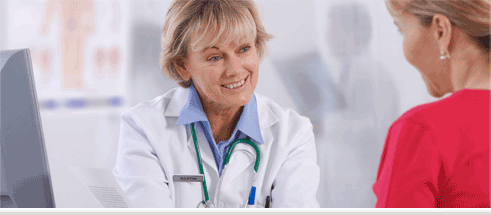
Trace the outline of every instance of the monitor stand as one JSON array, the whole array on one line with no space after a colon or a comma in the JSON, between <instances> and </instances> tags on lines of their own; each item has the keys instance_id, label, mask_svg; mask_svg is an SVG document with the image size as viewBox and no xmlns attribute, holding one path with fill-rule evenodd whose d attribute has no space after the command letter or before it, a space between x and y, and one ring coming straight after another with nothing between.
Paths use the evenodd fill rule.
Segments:
<instances>
[{"instance_id":1,"label":"monitor stand","mask_svg":"<svg viewBox=\"0 0 491 215\"><path fill-rule=\"evenodd\" d=\"M3 164L0 159L0 174L1 178L0 183L0 208L17 208L15 201L13 201L11 197L12 195L8 192L6 180L6 175L3 166Z\"/></svg>"},{"instance_id":2,"label":"monitor stand","mask_svg":"<svg viewBox=\"0 0 491 215\"><path fill-rule=\"evenodd\" d=\"M9 195L0 195L1 206L0 207L3 208L18 208L14 201L11 199Z\"/></svg>"}]
</instances>

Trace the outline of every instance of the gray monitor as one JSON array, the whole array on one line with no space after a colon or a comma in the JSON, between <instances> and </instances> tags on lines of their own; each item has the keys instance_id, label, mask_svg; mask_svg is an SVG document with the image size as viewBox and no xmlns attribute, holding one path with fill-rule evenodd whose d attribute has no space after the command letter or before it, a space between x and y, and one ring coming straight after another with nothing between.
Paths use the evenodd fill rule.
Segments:
<instances>
[{"instance_id":1,"label":"gray monitor","mask_svg":"<svg viewBox=\"0 0 491 215\"><path fill-rule=\"evenodd\" d=\"M0 193L1 207L28 208L50 208L55 207L54 197L52 187L46 151L38 106L36 91L34 81L30 52L27 48L19 50L4 50L0 51L0 133L1 140L0 145Z\"/></svg>"}]
</instances>

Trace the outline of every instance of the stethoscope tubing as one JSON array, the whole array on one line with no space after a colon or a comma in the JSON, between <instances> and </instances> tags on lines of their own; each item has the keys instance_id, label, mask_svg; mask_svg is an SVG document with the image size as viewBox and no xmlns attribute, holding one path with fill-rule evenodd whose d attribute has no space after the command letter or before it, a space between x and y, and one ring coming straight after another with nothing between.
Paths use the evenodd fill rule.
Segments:
<instances>
[{"instance_id":1,"label":"stethoscope tubing","mask_svg":"<svg viewBox=\"0 0 491 215\"><path fill-rule=\"evenodd\" d=\"M245 143L250 145L255 149L256 155L256 159L254 167L254 171L257 173L260 161L260 153L259 149L256 144L255 145L252 141L251 142L249 137L246 138L248 139L238 139L233 142L230 146L224 161L224 165L227 165L229 161L233 150L238 143Z\"/></svg>"},{"instance_id":2,"label":"stethoscope tubing","mask_svg":"<svg viewBox=\"0 0 491 215\"><path fill-rule=\"evenodd\" d=\"M259 149L255 143L250 140L250 137L247 137L247 139L238 139L233 142L230 146L225 158L224 163L224 168L225 170L229 161L234 148L239 143L245 143L251 145L254 149L256 153L256 159L253 171L253 176L251 182L251 191L249 195L249 203L251 198L253 199L255 195L255 187L253 186L259 166L260 162L260 153ZM209 201L209 197L206 182L206 178L204 172L198 145L197 140L194 123L191 123L191 130L197 155L197 159L200 172L203 176L203 180L202 184L205 200L200 203L206 207L211 206L213 207L213 204ZM244 207L246 207L248 203L246 203Z\"/></svg>"},{"instance_id":3,"label":"stethoscope tubing","mask_svg":"<svg viewBox=\"0 0 491 215\"><path fill-rule=\"evenodd\" d=\"M197 139L195 130L194 123L191 123L191 132L193 137L195 148L197 155L197 159L200 172L203 176L203 180L202 184L205 200L205 202L209 201L209 197L208 193L207 188L203 166L201 160L200 152L199 147L197 143Z\"/></svg>"}]
</instances>

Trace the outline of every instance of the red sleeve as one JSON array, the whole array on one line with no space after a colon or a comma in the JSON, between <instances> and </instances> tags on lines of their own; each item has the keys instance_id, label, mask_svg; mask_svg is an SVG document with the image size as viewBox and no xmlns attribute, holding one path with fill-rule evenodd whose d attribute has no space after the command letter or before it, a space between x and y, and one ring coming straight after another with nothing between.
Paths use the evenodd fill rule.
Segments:
<instances>
[{"instance_id":1,"label":"red sleeve","mask_svg":"<svg viewBox=\"0 0 491 215\"><path fill-rule=\"evenodd\" d=\"M409 120L401 120L394 123L390 129L385 144L380 163L376 181L373 186L373 190L377 198L376 207L403 208L411 208L418 207L427 208L436 207L436 198L438 198L438 171L440 166L439 155L433 134L429 128L416 122Z\"/></svg>"}]
</instances>

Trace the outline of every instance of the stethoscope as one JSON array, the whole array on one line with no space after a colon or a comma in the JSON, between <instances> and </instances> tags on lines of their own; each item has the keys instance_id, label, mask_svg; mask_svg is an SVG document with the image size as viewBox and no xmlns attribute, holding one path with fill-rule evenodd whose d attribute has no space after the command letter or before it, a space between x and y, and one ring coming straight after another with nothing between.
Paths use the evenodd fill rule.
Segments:
<instances>
[{"instance_id":1,"label":"stethoscope","mask_svg":"<svg viewBox=\"0 0 491 215\"><path fill-rule=\"evenodd\" d=\"M232 153L235 146L239 143L245 143L251 145L255 149L256 155L256 159L253 171L253 176L251 182L251 190L249 195L248 202L243 206L245 207L248 205L255 205L255 199L256 187L253 186L255 180L259 165L260 161L260 153L259 149L255 143L251 141L249 137L246 139L238 139L231 143L225 158L224 163L224 167L222 171L224 172L230 159ZM209 197L206 182L204 175L204 172L198 145L195 130L194 123L191 123L191 131L193 138L197 156L199 166L200 174L203 175L203 180L202 184L204 195L204 200L199 203L197 207L211 208L215 207L213 203L209 200Z\"/></svg>"}]
</instances>

